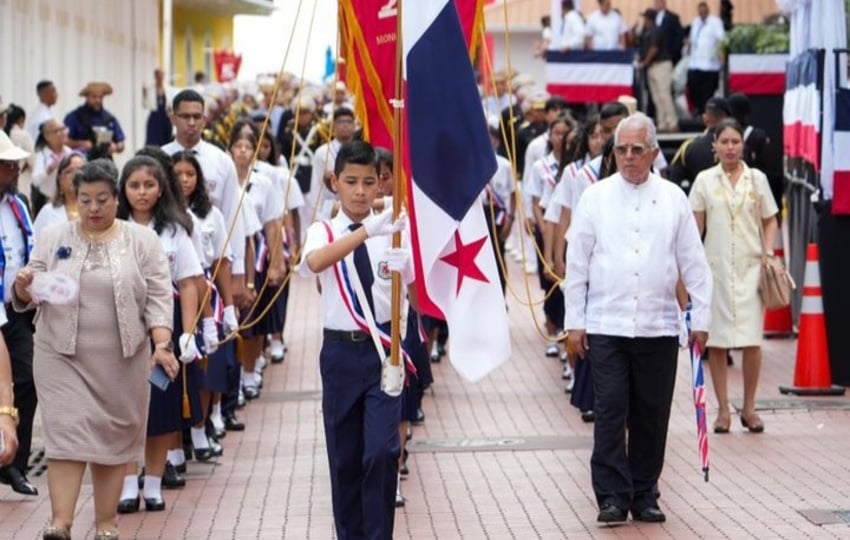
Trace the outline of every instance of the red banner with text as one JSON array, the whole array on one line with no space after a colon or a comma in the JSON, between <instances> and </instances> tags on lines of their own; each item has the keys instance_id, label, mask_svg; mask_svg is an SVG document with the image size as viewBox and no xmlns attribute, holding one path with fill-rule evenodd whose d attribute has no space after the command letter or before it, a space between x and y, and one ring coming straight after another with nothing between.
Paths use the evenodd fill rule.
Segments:
<instances>
[{"instance_id":1,"label":"red banner with text","mask_svg":"<svg viewBox=\"0 0 850 540\"><path fill-rule=\"evenodd\" d=\"M397 17L399 0L340 0L340 24L342 40L341 49L345 51L346 73L347 84L355 99L356 114L363 127L364 138L376 146L392 148L393 111L391 101L394 97L394 90L396 69ZM482 32L482 11L484 0L454 0L463 27L471 59L475 56Z\"/></svg>"}]
</instances>

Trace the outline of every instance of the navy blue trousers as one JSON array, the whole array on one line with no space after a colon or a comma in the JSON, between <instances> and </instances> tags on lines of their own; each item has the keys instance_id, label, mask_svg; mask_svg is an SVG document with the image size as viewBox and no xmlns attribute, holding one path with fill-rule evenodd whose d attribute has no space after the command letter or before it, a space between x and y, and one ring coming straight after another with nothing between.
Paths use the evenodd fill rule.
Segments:
<instances>
[{"instance_id":1,"label":"navy blue trousers","mask_svg":"<svg viewBox=\"0 0 850 540\"><path fill-rule=\"evenodd\" d=\"M678 337L631 338L603 335L589 335L589 354L593 383L595 423L594 428L594 444L591 460L591 472L593 488L599 505L611 503L625 510L631 509L635 514L651 506L656 506L659 494L657 485L663 466L667 433L677 367Z\"/></svg>"},{"instance_id":2,"label":"navy blue trousers","mask_svg":"<svg viewBox=\"0 0 850 540\"><path fill-rule=\"evenodd\" d=\"M398 429L401 416L400 398L387 396L380 388L381 368L377 352L371 339L355 343L324 339L320 356L320 368L323 386L322 406L331 482L334 519L338 540L392 540L400 442Z\"/></svg>"}]
</instances>

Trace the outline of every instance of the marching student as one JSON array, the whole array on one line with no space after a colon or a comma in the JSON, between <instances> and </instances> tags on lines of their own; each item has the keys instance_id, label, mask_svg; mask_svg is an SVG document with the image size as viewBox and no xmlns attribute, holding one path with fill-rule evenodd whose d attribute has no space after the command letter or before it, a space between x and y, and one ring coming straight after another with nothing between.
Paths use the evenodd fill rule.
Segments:
<instances>
[{"instance_id":1,"label":"marching student","mask_svg":"<svg viewBox=\"0 0 850 540\"><path fill-rule=\"evenodd\" d=\"M233 255L227 236L227 229L222 212L212 204L200 164L191 152L183 151L173 156L175 174L193 222L192 240L203 267L207 285L212 288L208 304L204 306L205 314L213 316L217 326L216 331L221 327L224 337L239 329L231 288L231 260ZM201 401L203 413L211 409L209 417L217 438L221 438L226 433L221 411L221 394L227 391L227 365L235 365L234 343L230 342L219 345L218 349L208 355L207 367L201 381ZM204 461L213 456L207 443L204 425L192 426L191 436L196 459ZM213 272L218 269L213 283Z\"/></svg>"},{"instance_id":2,"label":"marching student","mask_svg":"<svg viewBox=\"0 0 850 540\"><path fill-rule=\"evenodd\" d=\"M373 315L378 328L388 329L390 319L391 271L400 272L403 282L409 286L415 278L409 250L391 247L391 234L406 229L406 218L392 223L392 211L373 214L372 205L379 192L377 163L374 149L367 142L353 141L339 148L330 182L341 201L341 211L331 220L313 223L308 229L299 272L304 277L318 276L322 292L323 343L319 358L323 389L322 408L327 446L336 534L340 538L392 539L400 441L398 428L401 416L401 399L383 392L381 381L386 350L378 351L364 320ZM409 287L409 295L415 304L415 287ZM388 333L377 329L384 343ZM365 297L364 306L356 299Z\"/></svg>"},{"instance_id":3,"label":"marching student","mask_svg":"<svg viewBox=\"0 0 850 540\"><path fill-rule=\"evenodd\" d=\"M255 235L254 280L248 284L261 298L242 314L249 326L243 330L242 387L246 400L256 399L260 394L261 374L256 368L261 357L265 335L279 333L283 330L282 305L276 301L276 295L286 273L287 265L283 255L282 232L283 200L268 177L253 171L251 164L257 145L257 139L250 131L234 129L231 135L229 149L236 167L240 185L247 185L245 202L253 209L261 225L261 231Z\"/></svg>"},{"instance_id":4,"label":"marching student","mask_svg":"<svg viewBox=\"0 0 850 540\"><path fill-rule=\"evenodd\" d=\"M201 409L197 389L199 366L193 361L201 356L191 329L197 317L199 302L196 278L203 275L203 271L189 235L192 229L191 220L179 206L167 184L166 173L156 159L146 156L136 156L125 165L120 181L118 217L153 229L157 234L168 261L175 298L172 343L157 344L167 348L174 347L183 366L174 382L164 390L152 387L148 416L147 437L145 448L145 475L143 496L146 511L161 511L165 509L165 502L161 495L162 478L165 472L168 450L180 447L180 434L188 422L192 426L201 420ZM130 463L126 474L118 508L118 513L130 513L139 510L138 481L135 463ZM189 397L189 411L185 411L184 395ZM182 413L189 413L190 418L185 421Z\"/></svg>"}]
</instances>

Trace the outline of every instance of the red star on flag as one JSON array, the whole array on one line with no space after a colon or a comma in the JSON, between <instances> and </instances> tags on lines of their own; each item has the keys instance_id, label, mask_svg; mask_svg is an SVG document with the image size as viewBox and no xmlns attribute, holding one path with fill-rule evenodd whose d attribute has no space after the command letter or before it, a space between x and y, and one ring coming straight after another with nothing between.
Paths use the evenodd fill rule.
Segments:
<instances>
[{"instance_id":1,"label":"red star on flag","mask_svg":"<svg viewBox=\"0 0 850 540\"><path fill-rule=\"evenodd\" d=\"M457 281L456 294L459 294L463 282L464 276L487 283L491 282L476 264L475 260L484 244L489 239L485 236L468 244L464 244L461 238L458 230L455 230L454 237L455 247L455 251L440 258L440 260L457 268Z\"/></svg>"}]
</instances>

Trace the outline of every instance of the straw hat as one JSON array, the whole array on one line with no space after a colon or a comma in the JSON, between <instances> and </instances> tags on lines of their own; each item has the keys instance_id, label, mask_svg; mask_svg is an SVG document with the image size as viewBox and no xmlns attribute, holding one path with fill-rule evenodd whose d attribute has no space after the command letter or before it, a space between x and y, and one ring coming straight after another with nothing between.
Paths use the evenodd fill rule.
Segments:
<instances>
[{"instance_id":1,"label":"straw hat","mask_svg":"<svg viewBox=\"0 0 850 540\"><path fill-rule=\"evenodd\" d=\"M2 130L0 130L0 161L18 161L29 157L30 153L14 145L6 133Z\"/></svg>"},{"instance_id":2,"label":"straw hat","mask_svg":"<svg viewBox=\"0 0 850 540\"><path fill-rule=\"evenodd\" d=\"M113 94L113 89L110 84L105 82L97 81L87 83L85 87L79 92L79 97L86 97L90 93L100 93L105 96Z\"/></svg>"}]
</instances>

